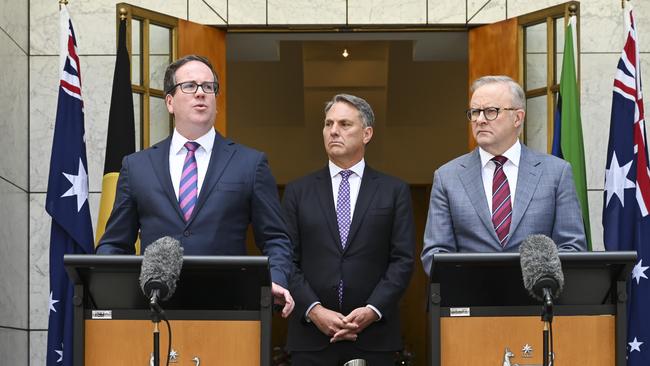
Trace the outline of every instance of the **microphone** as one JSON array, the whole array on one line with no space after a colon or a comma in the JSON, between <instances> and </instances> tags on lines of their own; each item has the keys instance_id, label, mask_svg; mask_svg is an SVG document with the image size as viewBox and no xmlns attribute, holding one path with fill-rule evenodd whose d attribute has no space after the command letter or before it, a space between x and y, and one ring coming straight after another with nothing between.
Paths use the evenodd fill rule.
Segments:
<instances>
[{"instance_id":1,"label":"microphone","mask_svg":"<svg viewBox=\"0 0 650 366\"><path fill-rule=\"evenodd\" d=\"M564 277L556 245L552 239L544 235L529 235L522 243L519 248L521 269L524 286L531 296L542 301L548 306L552 306L552 300L560 295L564 284Z\"/></svg>"},{"instance_id":2,"label":"microphone","mask_svg":"<svg viewBox=\"0 0 650 366\"><path fill-rule=\"evenodd\" d=\"M179 277L183 260L183 248L180 247L180 242L173 238L166 236L155 241L146 247L143 258L139 280L140 286L144 294L150 301L150 305L156 312L162 312L157 301L164 301L170 298L176 290L176 283Z\"/></svg>"}]
</instances>

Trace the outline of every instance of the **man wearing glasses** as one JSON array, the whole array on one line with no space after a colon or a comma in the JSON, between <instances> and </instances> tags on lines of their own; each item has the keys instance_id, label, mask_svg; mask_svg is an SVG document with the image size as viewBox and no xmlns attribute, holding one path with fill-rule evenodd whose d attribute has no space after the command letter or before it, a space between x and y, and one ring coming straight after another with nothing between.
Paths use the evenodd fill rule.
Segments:
<instances>
[{"instance_id":1,"label":"man wearing glasses","mask_svg":"<svg viewBox=\"0 0 650 366\"><path fill-rule=\"evenodd\" d=\"M508 76L486 76L475 80L471 87L472 95L467 114L478 148L445 164L434 173L433 184L424 238L424 247L421 257L425 271L429 274L434 253L445 252L503 252L516 251L523 240L531 234L543 234L552 238L561 251L582 251L587 249L581 212L577 198L570 165L565 161L555 157L530 150L519 141L518 137L523 127L525 113L525 96L521 87Z\"/></svg>"},{"instance_id":2,"label":"man wearing glasses","mask_svg":"<svg viewBox=\"0 0 650 366\"><path fill-rule=\"evenodd\" d=\"M246 228L252 223L257 245L270 260L273 294L277 303L284 304L282 315L287 317L295 304L287 289L292 266L290 241L282 218L276 184L264 154L224 138L213 127L216 114L216 98L219 88L218 78L209 61L204 57L189 55L169 64L164 77L165 101L168 111L174 116L175 128L171 136L147 149L124 157L118 181L114 206L105 231L96 250L97 254L135 254L134 244L139 233L143 249L154 241L164 236L172 236L180 241L186 255L246 255Z\"/></svg>"}]
</instances>

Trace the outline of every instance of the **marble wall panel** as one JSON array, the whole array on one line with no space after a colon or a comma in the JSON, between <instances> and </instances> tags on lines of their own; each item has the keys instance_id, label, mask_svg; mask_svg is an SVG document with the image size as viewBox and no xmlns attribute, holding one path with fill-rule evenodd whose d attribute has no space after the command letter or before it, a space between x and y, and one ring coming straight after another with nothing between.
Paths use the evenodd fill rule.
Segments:
<instances>
[{"instance_id":1,"label":"marble wall panel","mask_svg":"<svg viewBox=\"0 0 650 366\"><path fill-rule=\"evenodd\" d=\"M45 205L46 193L34 193L29 196L30 216L29 218L30 230L29 275L29 296L30 310L29 329L47 329L49 310L48 304L49 296L49 250L50 240L51 218L45 210ZM93 233L95 233L101 193L90 193L88 199L93 227Z\"/></svg>"},{"instance_id":2,"label":"marble wall panel","mask_svg":"<svg viewBox=\"0 0 650 366\"><path fill-rule=\"evenodd\" d=\"M58 65L59 61L58 56L35 57L30 58L30 74L39 76L30 78L30 109L29 113L30 123L30 191L46 192L52 141L56 115L58 91ZM83 73L84 67L83 62L81 68Z\"/></svg>"},{"instance_id":3,"label":"marble wall panel","mask_svg":"<svg viewBox=\"0 0 650 366\"><path fill-rule=\"evenodd\" d=\"M32 191L44 192L47 188L53 131L56 115L56 109L58 94L58 57L54 56L31 57L30 64L31 74L40 76L33 78L30 87L30 157L30 186ZM115 56L81 56L82 94L84 101L87 155L88 161L89 187L90 191L100 191L103 171L106 138Z\"/></svg>"},{"instance_id":4,"label":"marble wall panel","mask_svg":"<svg viewBox=\"0 0 650 366\"><path fill-rule=\"evenodd\" d=\"M536 151L544 153L548 152L548 132L546 107L547 99L545 95L527 99L526 104L525 134L526 138L525 142L527 146Z\"/></svg>"},{"instance_id":5,"label":"marble wall panel","mask_svg":"<svg viewBox=\"0 0 650 366\"><path fill-rule=\"evenodd\" d=\"M29 331L29 346L30 348L29 365L38 366L45 365L46 363L47 334L47 332L39 330L40 331Z\"/></svg>"},{"instance_id":6,"label":"marble wall panel","mask_svg":"<svg viewBox=\"0 0 650 366\"><path fill-rule=\"evenodd\" d=\"M428 17L427 22L430 24L464 24L466 21L466 1L444 1L440 2L434 1L428 1Z\"/></svg>"},{"instance_id":7,"label":"marble wall panel","mask_svg":"<svg viewBox=\"0 0 650 366\"><path fill-rule=\"evenodd\" d=\"M78 51L81 55L96 54L114 54L116 47L116 11L115 4L122 0L96 0L92 1L70 2L68 8L77 35ZM32 55L57 55L59 51L59 28L58 1L31 1L30 6L30 49ZM128 3L165 14L185 19L187 18L187 0L135 0Z\"/></svg>"},{"instance_id":8,"label":"marble wall panel","mask_svg":"<svg viewBox=\"0 0 650 366\"><path fill-rule=\"evenodd\" d=\"M47 329L49 309L48 305L49 293L49 247L51 223L51 218L45 210L46 193L43 193L30 194L29 202L30 208L30 215L29 219L30 227L29 277L30 307L30 329Z\"/></svg>"},{"instance_id":9,"label":"marble wall panel","mask_svg":"<svg viewBox=\"0 0 650 366\"><path fill-rule=\"evenodd\" d=\"M0 29L13 40L13 42L22 49L23 53L27 53L28 47L28 1L0 0Z\"/></svg>"},{"instance_id":10,"label":"marble wall panel","mask_svg":"<svg viewBox=\"0 0 650 366\"><path fill-rule=\"evenodd\" d=\"M0 326L5 326L23 329L27 329L28 313L28 286L27 277L28 269L27 256L28 224L26 219L28 214L28 193L0 178L0 195L2 202L0 208L0 251L0 293L4 295L0 297Z\"/></svg>"},{"instance_id":11,"label":"marble wall panel","mask_svg":"<svg viewBox=\"0 0 650 366\"><path fill-rule=\"evenodd\" d=\"M373 0L371 1L356 1L348 2L348 23L353 24L422 24L426 23L427 5L425 0Z\"/></svg>"},{"instance_id":12,"label":"marble wall panel","mask_svg":"<svg viewBox=\"0 0 650 366\"><path fill-rule=\"evenodd\" d=\"M4 66L0 75L0 123L1 134L0 135L0 145L5 153L0 155L0 176L27 191L28 149L28 82L28 57L4 32L0 31L0 64Z\"/></svg>"},{"instance_id":13,"label":"marble wall panel","mask_svg":"<svg viewBox=\"0 0 650 366\"><path fill-rule=\"evenodd\" d=\"M640 52L650 52L650 30L650 1L635 1L631 2L634 6L634 11L635 19L638 24L639 35L638 39ZM622 33L624 32L622 26L620 32L621 34L621 39L624 37ZM621 46L622 48L623 40L621 40Z\"/></svg>"},{"instance_id":14,"label":"marble wall panel","mask_svg":"<svg viewBox=\"0 0 650 366\"><path fill-rule=\"evenodd\" d=\"M228 16L228 0L189 0L188 5L188 16L190 21L202 24L219 25L227 24Z\"/></svg>"},{"instance_id":15,"label":"marble wall panel","mask_svg":"<svg viewBox=\"0 0 650 366\"><path fill-rule=\"evenodd\" d=\"M566 0L538 0L534 1L526 0L508 0L507 5L507 14L508 18L515 17L520 15L529 13L550 7L559 4L566 2Z\"/></svg>"},{"instance_id":16,"label":"marble wall panel","mask_svg":"<svg viewBox=\"0 0 650 366\"><path fill-rule=\"evenodd\" d=\"M228 24L233 25L251 24L252 25L262 25L267 23L267 18L266 0L250 0L246 1L228 2Z\"/></svg>"},{"instance_id":17,"label":"marble wall panel","mask_svg":"<svg viewBox=\"0 0 650 366\"><path fill-rule=\"evenodd\" d=\"M506 0L467 0L467 12L468 22L471 24L484 24L496 22L506 19Z\"/></svg>"},{"instance_id":18,"label":"marble wall panel","mask_svg":"<svg viewBox=\"0 0 650 366\"><path fill-rule=\"evenodd\" d=\"M587 172L587 183L589 189L602 189L604 185L604 174L609 134L612 94L612 87L615 74L615 69L619 56L615 54L582 54L581 73L581 112L583 131L583 138L585 142L585 160Z\"/></svg>"},{"instance_id":19,"label":"marble wall panel","mask_svg":"<svg viewBox=\"0 0 650 366\"><path fill-rule=\"evenodd\" d=\"M580 44L581 52L609 52L619 50L622 48L624 40L624 34L623 15L621 7L621 1L617 0L592 0L581 2L580 11Z\"/></svg>"},{"instance_id":20,"label":"marble wall panel","mask_svg":"<svg viewBox=\"0 0 650 366\"><path fill-rule=\"evenodd\" d=\"M20 330L0 328L0 354L2 358L2 363L5 365L26 365L29 360L28 349L28 332L24 330Z\"/></svg>"},{"instance_id":21,"label":"marble wall panel","mask_svg":"<svg viewBox=\"0 0 650 366\"><path fill-rule=\"evenodd\" d=\"M268 0L268 24L346 24L346 0Z\"/></svg>"},{"instance_id":22,"label":"marble wall panel","mask_svg":"<svg viewBox=\"0 0 650 366\"><path fill-rule=\"evenodd\" d=\"M592 249L595 251L603 251L604 249L603 229L602 222L603 198L603 190L589 190L588 194L589 212L591 232Z\"/></svg>"}]
</instances>

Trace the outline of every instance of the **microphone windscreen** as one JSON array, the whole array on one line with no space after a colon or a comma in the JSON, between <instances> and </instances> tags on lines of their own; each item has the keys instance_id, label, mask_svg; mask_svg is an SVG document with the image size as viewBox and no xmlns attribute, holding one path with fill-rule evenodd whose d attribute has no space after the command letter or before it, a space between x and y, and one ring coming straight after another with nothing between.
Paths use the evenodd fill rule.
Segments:
<instances>
[{"instance_id":1,"label":"microphone windscreen","mask_svg":"<svg viewBox=\"0 0 650 366\"><path fill-rule=\"evenodd\" d=\"M141 289L146 296L150 298L152 289L160 289L160 299L164 301L170 298L176 290L176 283L180 275L183 259L183 249L180 245L179 241L173 238L166 236L155 241L146 247L143 258L139 280Z\"/></svg>"},{"instance_id":2,"label":"microphone windscreen","mask_svg":"<svg viewBox=\"0 0 650 366\"><path fill-rule=\"evenodd\" d=\"M542 279L551 280L544 283L554 283L551 289L553 297L558 297L562 290L564 282L564 278L561 263L558 254L557 247L553 240L547 236L538 234L527 237L522 243L519 248L522 277L525 289L534 297L543 301L543 287L536 286Z\"/></svg>"}]
</instances>

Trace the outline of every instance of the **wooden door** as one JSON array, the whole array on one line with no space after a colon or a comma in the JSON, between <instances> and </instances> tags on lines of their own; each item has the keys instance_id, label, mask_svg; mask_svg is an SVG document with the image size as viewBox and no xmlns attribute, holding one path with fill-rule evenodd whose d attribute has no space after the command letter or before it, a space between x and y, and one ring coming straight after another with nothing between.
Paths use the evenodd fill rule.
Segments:
<instances>
[{"instance_id":1,"label":"wooden door","mask_svg":"<svg viewBox=\"0 0 650 366\"><path fill-rule=\"evenodd\" d=\"M211 62L219 78L219 94L217 97L217 115L215 123L215 127L221 134L225 136L227 131L226 124L226 100L227 96L226 52L226 31L185 20L178 19L178 46L177 57L179 58L191 54L195 54L207 57Z\"/></svg>"},{"instance_id":2,"label":"wooden door","mask_svg":"<svg viewBox=\"0 0 650 366\"><path fill-rule=\"evenodd\" d=\"M478 78L487 75L507 75L522 84L523 67L522 62L523 46L517 17L503 21L474 28L469 31L468 40L468 80L470 84ZM474 149L476 145L471 132L471 126L468 125L468 150Z\"/></svg>"}]
</instances>

